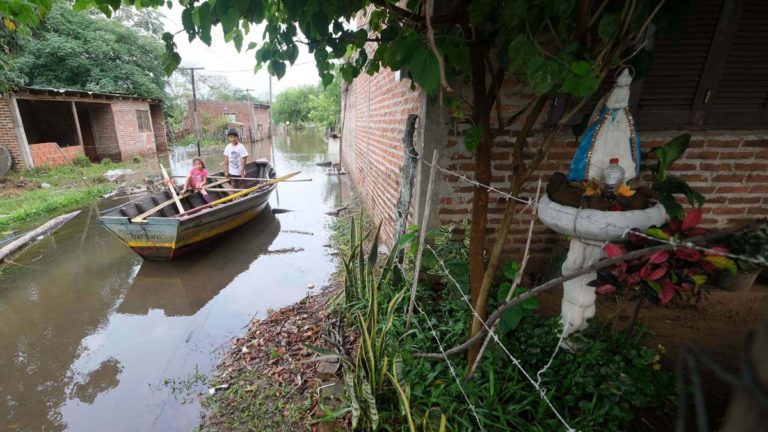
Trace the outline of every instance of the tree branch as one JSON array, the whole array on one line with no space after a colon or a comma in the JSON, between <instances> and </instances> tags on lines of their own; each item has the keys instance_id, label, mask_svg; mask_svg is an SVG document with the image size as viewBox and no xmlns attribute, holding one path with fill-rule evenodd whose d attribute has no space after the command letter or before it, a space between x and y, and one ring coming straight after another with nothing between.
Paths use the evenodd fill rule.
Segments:
<instances>
[{"instance_id":1,"label":"tree branch","mask_svg":"<svg viewBox=\"0 0 768 432\"><path fill-rule=\"evenodd\" d=\"M635 259L659 251L674 249L680 245L663 244L631 252L624 255L599 261L587 267L570 274L551 280L528 291L498 306L485 322L483 328L479 332L462 344L445 351L445 355L453 355L466 351L486 335L489 327L493 326L495 322L501 318L507 310L526 300L558 286L577 277L629 260ZM760 219L741 226L733 227L686 239L686 243L700 244L712 240L728 236L743 231L751 230L768 223L767 219ZM416 353L415 356L429 358L443 358L443 353Z\"/></svg>"}]
</instances>

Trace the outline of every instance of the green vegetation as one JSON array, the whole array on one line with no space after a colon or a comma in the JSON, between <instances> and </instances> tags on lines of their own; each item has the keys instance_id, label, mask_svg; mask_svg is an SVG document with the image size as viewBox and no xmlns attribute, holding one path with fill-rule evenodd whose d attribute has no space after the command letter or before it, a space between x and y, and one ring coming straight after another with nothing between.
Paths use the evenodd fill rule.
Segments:
<instances>
[{"instance_id":1,"label":"green vegetation","mask_svg":"<svg viewBox=\"0 0 768 432\"><path fill-rule=\"evenodd\" d=\"M310 123L324 127L333 127L338 124L340 109L340 82L338 78L327 87L306 85L288 89L276 96L272 109L273 120L277 123L287 123L300 127Z\"/></svg>"},{"instance_id":2,"label":"green vegetation","mask_svg":"<svg viewBox=\"0 0 768 432\"><path fill-rule=\"evenodd\" d=\"M100 164L90 164L84 168L81 161L78 167L68 166L53 168L36 168L22 172L11 172L9 176L5 177L0 188L0 232L15 231L31 225L38 224L56 215L82 206L114 189L114 184L107 181L101 174L111 169L126 167L130 164L108 162ZM40 188L43 183L50 184L51 188Z\"/></svg>"},{"instance_id":3,"label":"green vegetation","mask_svg":"<svg viewBox=\"0 0 768 432\"><path fill-rule=\"evenodd\" d=\"M348 399L347 408L337 411L336 415L350 415L356 430L437 431L443 423L448 431L480 430L478 420L486 430L552 431L564 429L562 424L521 371L496 344L491 344L474 376L466 381L467 360L462 356L449 357L460 382L455 381L445 359L419 357L414 353L439 351L436 337L445 348L460 344L466 337L465 324L471 313L464 299L468 292L465 285L457 290L453 283L468 267L466 244L452 240L449 228L433 234L437 253L431 259L445 263L445 267L431 267L430 273L438 274L437 268L445 268L436 280L422 283L417 294L417 311L412 330L405 330L407 302L402 298L409 285L392 259L400 248L396 246L384 264L377 260L378 233L358 229L352 221L348 236L349 243L344 260L345 284L340 315L359 335L359 342L351 354L317 349L320 354L341 358ZM552 358L562 328L558 318L540 318L529 305L522 304L506 313L516 319L498 331L500 339L535 381L539 370L552 361L541 375L541 384L554 407L571 427L581 431L636 430L649 412L655 420L667 419L672 402L672 376L660 368L660 353L643 345L644 333L613 333L610 325L595 323L586 331L568 339L576 349L572 352L562 349ZM518 268L508 265L506 279L514 278ZM507 283L503 283L493 289L500 298ZM476 419L462 392L462 387L478 415Z\"/></svg>"},{"instance_id":4,"label":"green vegetation","mask_svg":"<svg viewBox=\"0 0 768 432\"><path fill-rule=\"evenodd\" d=\"M162 46L155 38L141 35L117 22L91 16L83 12L74 12L66 3L57 1L41 25L28 34L19 37L19 56L13 62L18 72L25 77L25 85L29 86L72 89L78 90L137 95L154 98L164 98L166 94L164 74L161 67Z\"/></svg>"}]
</instances>

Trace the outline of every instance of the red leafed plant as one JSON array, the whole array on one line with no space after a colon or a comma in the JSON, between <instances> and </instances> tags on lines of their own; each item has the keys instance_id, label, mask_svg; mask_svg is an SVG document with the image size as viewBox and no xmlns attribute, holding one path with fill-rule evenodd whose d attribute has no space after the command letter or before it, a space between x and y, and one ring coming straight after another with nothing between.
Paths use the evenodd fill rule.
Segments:
<instances>
[{"instance_id":1,"label":"red leafed plant","mask_svg":"<svg viewBox=\"0 0 768 432\"><path fill-rule=\"evenodd\" d=\"M705 250L678 246L676 249L659 251L649 254L637 259L625 261L597 272L598 278L591 283L599 294L624 294L628 292L631 299L641 302L646 299L656 303L666 304L676 298L689 300L701 294L701 288L710 276L718 270L727 270L735 273L736 265L734 261L720 254L727 253L728 249L721 247L709 247ZM689 209L682 220L674 218L660 227L650 227L642 236L640 232L630 232L628 240L622 243L608 243L603 249L609 258L623 255L633 251L659 245L659 240L681 242L688 238L704 234L708 231L698 226L702 218L701 209Z\"/></svg>"}]
</instances>

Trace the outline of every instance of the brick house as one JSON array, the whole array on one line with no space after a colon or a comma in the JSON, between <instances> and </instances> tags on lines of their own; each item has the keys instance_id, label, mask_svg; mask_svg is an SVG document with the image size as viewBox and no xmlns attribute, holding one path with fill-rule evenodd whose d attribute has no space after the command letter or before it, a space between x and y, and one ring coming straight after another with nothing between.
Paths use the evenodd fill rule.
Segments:
<instances>
[{"instance_id":1,"label":"brick house","mask_svg":"<svg viewBox=\"0 0 768 432\"><path fill-rule=\"evenodd\" d=\"M226 118L229 125L239 130L241 134L241 141L249 143L271 137L270 124L270 106L266 104L243 101L222 101L200 100L196 102L196 112L191 99L188 103L189 112L194 114L198 127L202 128L206 121L215 121L222 118ZM192 132L192 120L191 116L184 120L184 129Z\"/></svg>"},{"instance_id":2,"label":"brick house","mask_svg":"<svg viewBox=\"0 0 768 432\"><path fill-rule=\"evenodd\" d=\"M704 223L711 228L768 215L768 49L768 5L760 1L701 0L699 7L691 9L681 26L682 34L672 38L659 37L653 42L654 58L649 74L633 84L631 106L639 130L644 166L644 180L648 181L649 150L682 133L689 133L693 136L686 156L672 167L673 171L706 197ZM374 218L383 222L383 237L391 245L396 203L400 190L400 169L404 159L402 140L407 114L419 115L415 140L416 149L428 162L436 148L439 155L439 166L470 178L474 177L474 157L463 145L463 133L469 123L455 121L421 90L410 91L411 81L398 73L384 70L373 76L362 74L342 93L342 107L346 106L342 137L343 164L362 193L366 206ZM427 229L470 219L473 185L452 175L437 172ZM567 172L578 140L569 132L563 133L520 196L526 199L534 194L539 176L545 181L553 171ZM511 151L515 133L514 127L509 137L498 138L494 144L492 168L492 186L503 191L511 187ZM562 244L562 238L538 223L532 245L532 264L542 266ZM517 215L509 231L507 255L520 257L530 219L535 216L529 210ZM409 223L423 213L429 168L419 163ZM501 112L507 117L524 106L531 99L512 95L514 84L505 81L501 94ZM503 196L491 192L488 214L490 230L495 231L500 223L506 202ZM555 120L560 108L555 103L542 117L544 122ZM525 156L532 157L541 136L532 136ZM611 82L601 89L588 110L610 88Z\"/></svg>"},{"instance_id":3,"label":"brick house","mask_svg":"<svg viewBox=\"0 0 768 432\"><path fill-rule=\"evenodd\" d=\"M167 149L161 101L136 96L36 88L24 88L0 98L0 143L9 149L13 159L12 169L21 170L41 166L54 166L66 164L68 160L83 154L94 162L107 158L117 161L126 160L138 155L150 155Z\"/></svg>"}]
</instances>

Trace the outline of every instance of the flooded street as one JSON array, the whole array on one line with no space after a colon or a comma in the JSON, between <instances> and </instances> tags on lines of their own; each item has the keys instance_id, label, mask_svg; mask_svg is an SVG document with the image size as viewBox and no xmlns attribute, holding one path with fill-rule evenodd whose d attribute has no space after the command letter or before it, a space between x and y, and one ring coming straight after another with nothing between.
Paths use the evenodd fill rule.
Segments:
<instances>
[{"instance_id":1,"label":"flooded street","mask_svg":"<svg viewBox=\"0 0 768 432\"><path fill-rule=\"evenodd\" d=\"M200 406L195 394L207 389L195 381L195 375L210 375L231 338L243 334L250 319L294 302L307 295L309 283L321 288L335 267L328 250L330 217L324 214L344 202L339 176L328 176L316 162L338 159L337 149L331 149L318 133L304 132L275 137L273 149L267 140L249 148L252 158L273 159L278 176L301 170L297 178L313 178L311 182L281 183L270 199L270 206L257 219L193 255L174 262L145 262L96 223L96 211L120 204L109 200L94 204L50 236L25 249L0 276L0 430L23 431L138 431L191 431L200 421ZM187 174L195 149L176 149L165 162L177 176ZM221 170L222 148L202 149L209 173Z\"/></svg>"}]
</instances>

